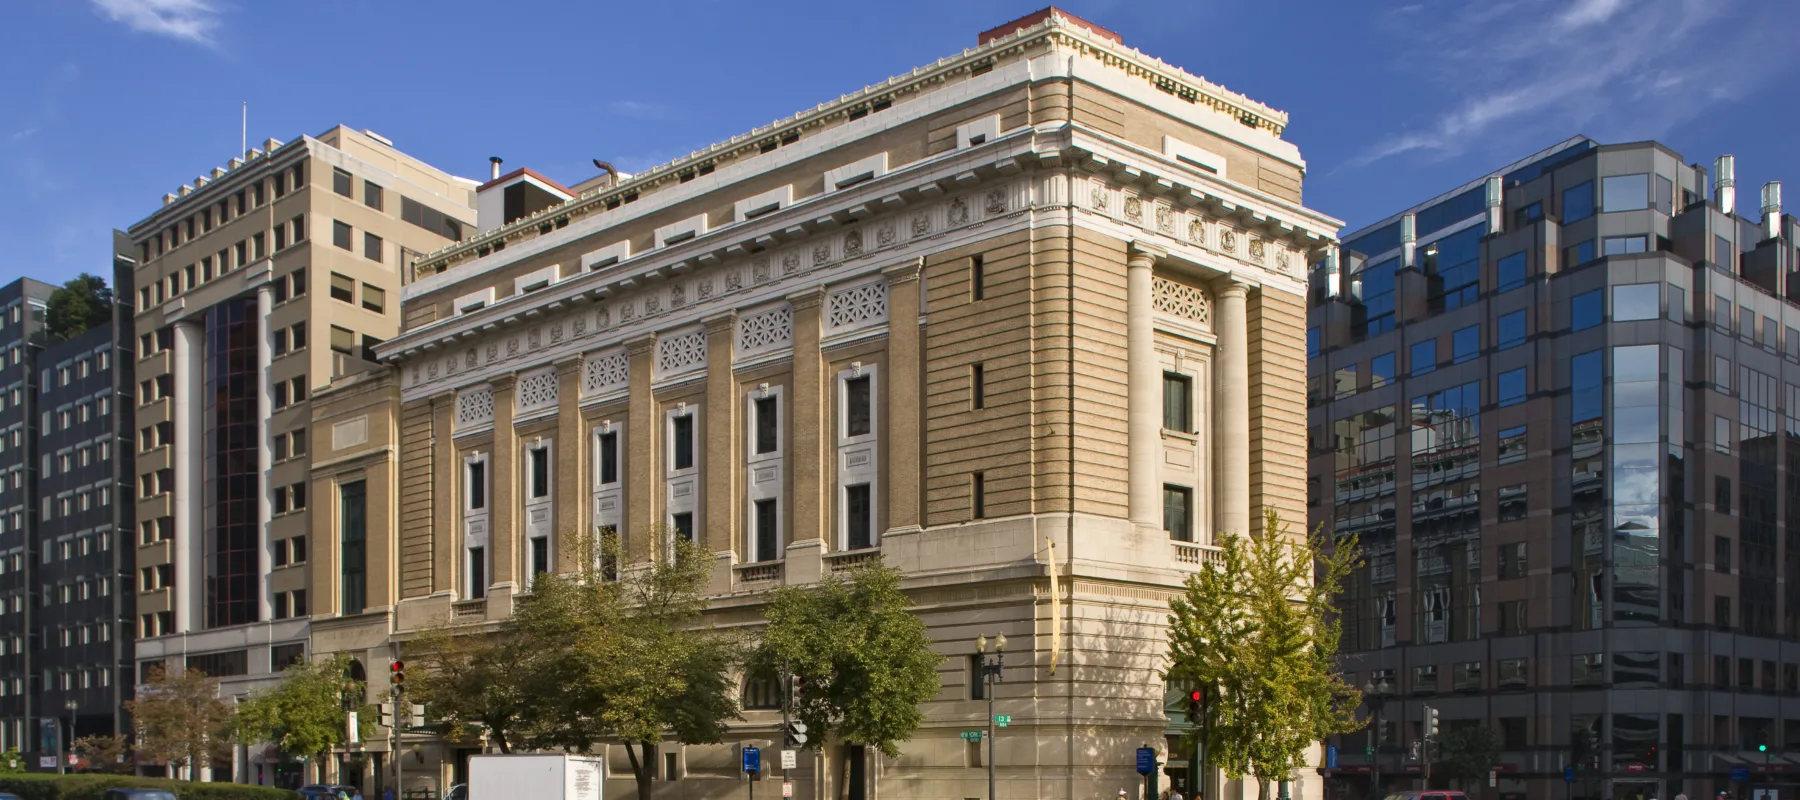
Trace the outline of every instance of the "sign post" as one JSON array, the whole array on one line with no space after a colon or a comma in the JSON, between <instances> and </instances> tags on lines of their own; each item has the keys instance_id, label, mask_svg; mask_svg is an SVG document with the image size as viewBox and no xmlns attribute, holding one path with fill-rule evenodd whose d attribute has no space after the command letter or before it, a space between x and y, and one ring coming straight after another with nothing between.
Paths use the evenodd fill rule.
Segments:
<instances>
[{"instance_id":1,"label":"sign post","mask_svg":"<svg viewBox=\"0 0 1800 800\"><path fill-rule=\"evenodd\" d=\"M760 770L760 749L755 747L743 747L742 752L742 771L749 777L748 784L748 795L750 800L754 800L754 788L757 774Z\"/></svg>"},{"instance_id":2,"label":"sign post","mask_svg":"<svg viewBox=\"0 0 1800 800\"><path fill-rule=\"evenodd\" d=\"M1337 745L1328 745L1326 752L1326 769L1336 769L1338 765L1339 749Z\"/></svg>"}]
</instances>

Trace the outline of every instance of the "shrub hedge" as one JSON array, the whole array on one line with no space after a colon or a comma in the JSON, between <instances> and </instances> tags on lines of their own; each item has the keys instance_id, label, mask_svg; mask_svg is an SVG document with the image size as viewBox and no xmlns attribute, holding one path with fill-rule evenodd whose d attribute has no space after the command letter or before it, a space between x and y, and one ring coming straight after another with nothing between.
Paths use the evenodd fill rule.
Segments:
<instances>
[{"instance_id":1,"label":"shrub hedge","mask_svg":"<svg viewBox=\"0 0 1800 800\"><path fill-rule=\"evenodd\" d=\"M99 774L52 775L46 774L0 775L0 792L9 792L25 800L101 800L109 788L165 789L174 793L178 800L295 800L300 796L295 792L274 788L224 783L208 783L119 775Z\"/></svg>"}]
</instances>

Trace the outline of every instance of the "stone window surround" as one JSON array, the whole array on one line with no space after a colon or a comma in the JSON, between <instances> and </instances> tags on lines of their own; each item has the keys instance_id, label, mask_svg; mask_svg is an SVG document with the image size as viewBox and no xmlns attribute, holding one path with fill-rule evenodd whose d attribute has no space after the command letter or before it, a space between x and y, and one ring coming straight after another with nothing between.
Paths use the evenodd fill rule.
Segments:
<instances>
[{"instance_id":1,"label":"stone window surround","mask_svg":"<svg viewBox=\"0 0 1800 800\"><path fill-rule=\"evenodd\" d=\"M762 383L744 392L745 426L744 434L745 474L743 487L745 507L741 563L747 563L780 560L784 557L785 543L787 539L786 522L787 511L785 456L788 450L787 444L789 411L784 385ZM775 500L776 506L777 545L775 554L753 553L756 537L756 503L761 500ZM756 454L757 423L756 402L764 398L775 399L777 419L776 449L769 453ZM758 473L766 474L773 469L773 477L765 481L757 480Z\"/></svg>"},{"instance_id":2,"label":"stone window surround","mask_svg":"<svg viewBox=\"0 0 1800 800\"><path fill-rule=\"evenodd\" d=\"M845 490L848 486L867 484L870 488L870 547L880 547L883 503L881 464L881 382L879 365L853 362L850 368L838 371L833 377L834 417L831 427L835 451L834 528L832 539L834 549L840 551L848 550L848 507ZM854 437L847 436L848 413L847 380L867 376L870 380L870 433ZM869 455L867 461L854 466L850 465L850 455L867 451Z\"/></svg>"}]
</instances>

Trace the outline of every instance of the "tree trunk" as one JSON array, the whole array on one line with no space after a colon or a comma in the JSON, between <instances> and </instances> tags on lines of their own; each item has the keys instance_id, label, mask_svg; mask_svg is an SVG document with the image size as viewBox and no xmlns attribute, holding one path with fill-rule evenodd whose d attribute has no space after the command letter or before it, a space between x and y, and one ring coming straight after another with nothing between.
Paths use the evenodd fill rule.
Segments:
<instances>
[{"instance_id":1,"label":"tree trunk","mask_svg":"<svg viewBox=\"0 0 1800 800\"><path fill-rule=\"evenodd\" d=\"M654 764L649 763L649 755L644 743L637 743L639 747L644 749L644 758L640 760L638 751L633 748L633 743L628 741L624 744L637 785L637 793L639 800L652 800L652 788L651 782L654 772Z\"/></svg>"}]
</instances>

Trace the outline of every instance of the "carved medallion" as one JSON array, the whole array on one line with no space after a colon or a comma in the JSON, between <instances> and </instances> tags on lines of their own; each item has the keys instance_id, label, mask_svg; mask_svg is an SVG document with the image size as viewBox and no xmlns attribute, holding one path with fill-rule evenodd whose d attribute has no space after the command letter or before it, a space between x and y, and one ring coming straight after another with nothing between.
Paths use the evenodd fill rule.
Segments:
<instances>
[{"instance_id":1,"label":"carved medallion","mask_svg":"<svg viewBox=\"0 0 1800 800\"><path fill-rule=\"evenodd\" d=\"M995 215L1005 213L1007 206L1006 195L1004 191L997 189L989 192L986 198L985 213L989 215Z\"/></svg>"},{"instance_id":2,"label":"carved medallion","mask_svg":"<svg viewBox=\"0 0 1800 800\"><path fill-rule=\"evenodd\" d=\"M844 239L844 249L845 257L849 258L857 256L861 254L863 250L863 234L861 230L853 230L845 234Z\"/></svg>"},{"instance_id":3,"label":"carved medallion","mask_svg":"<svg viewBox=\"0 0 1800 800\"><path fill-rule=\"evenodd\" d=\"M726 272L725 282L727 291L735 291L742 288L742 282L741 273L735 268Z\"/></svg>"},{"instance_id":4,"label":"carved medallion","mask_svg":"<svg viewBox=\"0 0 1800 800\"><path fill-rule=\"evenodd\" d=\"M712 295L712 288L713 284L711 276L700 278L696 283L696 300L703 301L709 299Z\"/></svg>"},{"instance_id":5,"label":"carved medallion","mask_svg":"<svg viewBox=\"0 0 1800 800\"><path fill-rule=\"evenodd\" d=\"M541 335L539 329L532 329L527 332L528 349L535 350L541 346Z\"/></svg>"},{"instance_id":6,"label":"carved medallion","mask_svg":"<svg viewBox=\"0 0 1800 800\"><path fill-rule=\"evenodd\" d=\"M1129 222L1136 223L1142 223L1142 199L1136 196L1127 196L1124 203L1125 216Z\"/></svg>"},{"instance_id":7,"label":"carved medallion","mask_svg":"<svg viewBox=\"0 0 1800 800\"><path fill-rule=\"evenodd\" d=\"M655 314L661 312L661 300L659 296L655 294L650 294L645 299L645 312L646 316Z\"/></svg>"},{"instance_id":8,"label":"carved medallion","mask_svg":"<svg viewBox=\"0 0 1800 800\"><path fill-rule=\"evenodd\" d=\"M466 351L465 361L466 368L473 369L478 365L478 358L476 349L471 348Z\"/></svg>"},{"instance_id":9,"label":"carved medallion","mask_svg":"<svg viewBox=\"0 0 1800 800\"><path fill-rule=\"evenodd\" d=\"M1257 260L1262 260L1265 256L1265 248L1264 241L1259 238L1252 237L1249 241L1249 253L1250 257Z\"/></svg>"},{"instance_id":10,"label":"carved medallion","mask_svg":"<svg viewBox=\"0 0 1800 800\"><path fill-rule=\"evenodd\" d=\"M1155 210L1156 226L1160 232L1173 235L1175 233L1174 226L1174 215L1173 210L1166 206L1158 205Z\"/></svg>"},{"instance_id":11,"label":"carved medallion","mask_svg":"<svg viewBox=\"0 0 1800 800\"><path fill-rule=\"evenodd\" d=\"M820 242L815 244L812 250L812 261L815 266L823 264L829 261L831 257L831 248L829 242Z\"/></svg>"},{"instance_id":12,"label":"carved medallion","mask_svg":"<svg viewBox=\"0 0 1800 800\"><path fill-rule=\"evenodd\" d=\"M512 337L508 339L507 348L507 356L509 357L516 356L519 351L519 341L517 337Z\"/></svg>"},{"instance_id":13,"label":"carved medallion","mask_svg":"<svg viewBox=\"0 0 1800 800\"><path fill-rule=\"evenodd\" d=\"M1221 231L1220 246L1227 251L1235 252L1237 241L1237 236L1236 232L1230 229L1225 229Z\"/></svg>"},{"instance_id":14,"label":"carved medallion","mask_svg":"<svg viewBox=\"0 0 1800 800\"><path fill-rule=\"evenodd\" d=\"M550 342L554 344L561 341L563 336L563 327L561 323L559 323L552 326L550 334Z\"/></svg>"},{"instance_id":15,"label":"carved medallion","mask_svg":"<svg viewBox=\"0 0 1800 800\"><path fill-rule=\"evenodd\" d=\"M783 275L790 275L798 273L800 262L800 256L798 252L790 250L783 255L782 260Z\"/></svg>"},{"instance_id":16,"label":"carved medallion","mask_svg":"<svg viewBox=\"0 0 1800 800\"><path fill-rule=\"evenodd\" d=\"M966 202L963 198L959 197L952 200L949 205L948 214L948 222L952 225L959 225L967 223L969 211Z\"/></svg>"},{"instance_id":17,"label":"carved medallion","mask_svg":"<svg viewBox=\"0 0 1800 800\"><path fill-rule=\"evenodd\" d=\"M929 215L925 214L919 214L912 219L911 228L913 238L921 237L928 234L931 229L931 221Z\"/></svg>"},{"instance_id":18,"label":"carved medallion","mask_svg":"<svg viewBox=\"0 0 1800 800\"><path fill-rule=\"evenodd\" d=\"M1104 186L1096 182L1092 187L1090 203L1093 209L1103 212L1107 210L1108 202L1108 194Z\"/></svg>"},{"instance_id":19,"label":"carved medallion","mask_svg":"<svg viewBox=\"0 0 1800 800\"><path fill-rule=\"evenodd\" d=\"M886 247L892 245L896 239L894 226L891 222L877 227L877 243L879 247Z\"/></svg>"},{"instance_id":20,"label":"carved medallion","mask_svg":"<svg viewBox=\"0 0 1800 800\"><path fill-rule=\"evenodd\" d=\"M754 262L752 267L753 277L753 283L760 284L770 280L771 276L770 268L767 258L762 259L758 259Z\"/></svg>"},{"instance_id":21,"label":"carved medallion","mask_svg":"<svg viewBox=\"0 0 1800 800\"><path fill-rule=\"evenodd\" d=\"M486 363L492 363L496 361L498 357L498 344L491 343L486 346Z\"/></svg>"},{"instance_id":22,"label":"carved medallion","mask_svg":"<svg viewBox=\"0 0 1800 800\"><path fill-rule=\"evenodd\" d=\"M1194 217L1190 222L1188 228L1188 235L1190 240L1195 243L1204 243L1205 239L1205 226L1203 220Z\"/></svg>"},{"instance_id":23,"label":"carved medallion","mask_svg":"<svg viewBox=\"0 0 1800 800\"><path fill-rule=\"evenodd\" d=\"M682 284L675 284L670 291L670 296L671 308L680 308L686 304L686 287Z\"/></svg>"}]
</instances>

